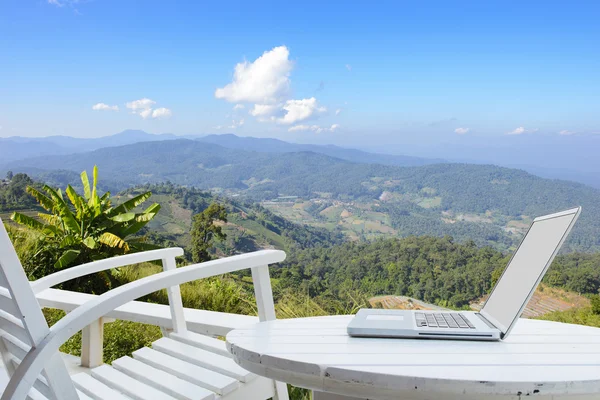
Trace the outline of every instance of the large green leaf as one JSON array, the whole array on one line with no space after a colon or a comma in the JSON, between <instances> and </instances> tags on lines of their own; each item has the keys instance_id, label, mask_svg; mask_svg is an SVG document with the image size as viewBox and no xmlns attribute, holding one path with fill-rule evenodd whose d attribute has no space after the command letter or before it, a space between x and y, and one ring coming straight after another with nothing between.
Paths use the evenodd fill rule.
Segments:
<instances>
[{"instance_id":1,"label":"large green leaf","mask_svg":"<svg viewBox=\"0 0 600 400\"><path fill-rule=\"evenodd\" d=\"M146 209L143 214L137 214L135 218L135 222L130 224L124 229L120 229L118 232L119 236L125 238L136 233L140 230L149 222L153 219L161 208L160 204L156 203Z\"/></svg>"},{"instance_id":2,"label":"large green leaf","mask_svg":"<svg viewBox=\"0 0 600 400\"><path fill-rule=\"evenodd\" d=\"M120 205L111 210L110 215L113 215L130 211L147 200L152 196L152 192L145 192L128 200Z\"/></svg>"},{"instance_id":3,"label":"large green leaf","mask_svg":"<svg viewBox=\"0 0 600 400\"><path fill-rule=\"evenodd\" d=\"M105 232L99 237L98 241L106 245L107 246L114 248L119 248L123 249L127 251L129 250L129 247L127 243L122 239L116 235L113 234L109 232Z\"/></svg>"},{"instance_id":4,"label":"large green leaf","mask_svg":"<svg viewBox=\"0 0 600 400\"><path fill-rule=\"evenodd\" d=\"M60 218L57 216L53 214L37 213L38 217L43 220L48 224L54 226L59 226L60 224Z\"/></svg>"},{"instance_id":5,"label":"large green leaf","mask_svg":"<svg viewBox=\"0 0 600 400\"><path fill-rule=\"evenodd\" d=\"M28 227L37 231L43 231L46 226L44 224L33 218L15 211L11 216L12 220L17 223Z\"/></svg>"},{"instance_id":6,"label":"large green leaf","mask_svg":"<svg viewBox=\"0 0 600 400\"><path fill-rule=\"evenodd\" d=\"M161 208L160 204L156 203L155 203L151 205L145 210L144 210L143 214L147 215L151 215L155 216L160 210Z\"/></svg>"},{"instance_id":7,"label":"large green leaf","mask_svg":"<svg viewBox=\"0 0 600 400\"><path fill-rule=\"evenodd\" d=\"M81 176L81 179L84 191L84 195L85 199L89 202L91 198L91 193L89 179L87 173L87 171L83 171L80 176Z\"/></svg>"},{"instance_id":8,"label":"large green leaf","mask_svg":"<svg viewBox=\"0 0 600 400\"><path fill-rule=\"evenodd\" d=\"M68 185L66 189L67 197L68 195L69 199L77 211L77 215L79 219L82 217L84 213L84 208L85 202L83 198L77 193L71 185Z\"/></svg>"},{"instance_id":9,"label":"large green leaf","mask_svg":"<svg viewBox=\"0 0 600 400\"><path fill-rule=\"evenodd\" d=\"M135 220L137 221L135 222L148 222L152 220L156 215L156 213L145 213L143 214L136 214Z\"/></svg>"},{"instance_id":10,"label":"large green leaf","mask_svg":"<svg viewBox=\"0 0 600 400\"><path fill-rule=\"evenodd\" d=\"M57 261L54 265L54 267L58 269L62 269L67 267L79 256L80 252L79 250L75 250L69 249L71 250L68 250L64 253L62 255Z\"/></svg>"},{"instance_id":11,"label":"large green leaf","mask_svg":"<svg viewBox=\"0 0 600 400\"><path fill-rule=\"evenodd\" d=\"M111 217L111 220L117 222L127 222L132 221L135 217L136 219L136 214L132 212L128 213L124 213L116 215L113 217Z\"/></svg>"},{"instance_id":12,"label":"large green leaf","mask_svg":"<svg viewBox=\"0 0 600 400\"><path fill-rule=\"evenodd\" d=\"M33 187L29 186L27 186L26 191L35 198L42 207L46 210L50 212L54 211L55 204L51 199Z\"/></svg>"},{"instance_id":13,"label":"large green leaf","mask_svg":"<svg viewBox=\"0 0 600 400\"><path fill-rule=\"evenodd\" d=\"M52 197L55 202L57 209L55 212L58 211L60 217L63 222L68 230L76 232L80 232L80 226L68 205L64 200L62 196L62 192L60 190L55 190L49 186L45 184L44 189Z\"/></svg>"},{"instance_id":14,"label":"large green leaf","mask_svg":"<svg viewBox=\"0 0 600 400\"><path fill-rule=\"evenodd\" d=\"M97 193L98 172L98 169L96 165L95 165L93 169L93 179L92 196L92 200L93 204L95 207L99 207L100 203L100 198Z\"/></svg>"},{"instance_id":15,"label":"large green leaf","mask_svg":"<svg viewBox=\"0 0 600 400\"><path fill-rule=\"evenodd\" d=\"M85 246L91 249L95 249L97 247L97 243L95 239L91 237L88 237L82 241Z\"/></svg>"}]
</instances>

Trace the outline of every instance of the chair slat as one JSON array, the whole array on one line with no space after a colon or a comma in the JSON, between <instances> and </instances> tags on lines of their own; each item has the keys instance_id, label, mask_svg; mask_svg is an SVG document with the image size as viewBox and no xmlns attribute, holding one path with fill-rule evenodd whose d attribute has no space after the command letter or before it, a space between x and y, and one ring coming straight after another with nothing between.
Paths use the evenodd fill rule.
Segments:
<instances>
[{"instance_id":1,"label":"chair slat","mask_svg":"<svg viewBox=\"0 0 600 400\"><path fill-rule=\"evenodd\" d=\"M164 392L180 400L215 400L215 393L204 388L200 387L166 372L139 361L126 356L112 362L112 367L121 372L137 380Z\"/></svg>"},{"instance_id":2,"label":"chair slat","mask_svg":"<svg viewBox=\"0 0 600 400\"><path fill-rule=\"evenodd\" d=\"M80 400L93 400L92 398L88 396L84 393L79 390L77 390L77 395L78 395Z\"/></svg>"},{"instance_id":3,"label":"chair slat","mask_svg":"<svg viewBox=\"0 0 600 400\"><path fill-rule=\"evenodd\" d=\"M176 400L176 398L169 395L146 384L136 380L118 371L107 365L102 365L102 366L95 368L91 371L92 377L134 399L135 400Z\"/></svg>"},{"instance_id":4,"label":"chair slat","mask_svg":"<svg viewBox=\"0 0 600 400\"><path fill-rule=\"evenodd\" d=\"M50 400L45 396L40 393L36 390L32 388L29 393L27 397L27 400Z\"/></svg>"},{"instance_id":5,"label":"chair slat","mask_svg":"<svg viewBox=\"0 0 600 400\"><path fill-rule=\"evenodd\" d=\"M22 321L11 315L1 310L0 311L0 330L1 330L15 337L24 343L30 345L32 344L32 339L30 335L24 327Z\"/></svg>"},{"instance_id":6,"label":"chair slat","mask_svg":"<svg viewBox=\"0 0 600 400\"><path fill-rule=\"evenodd\" d=\"M30 346L27 346L20 341L10 335L6 334L2 335L1 339L9 352L14 356L21 360L23 359L30 349Z\"/></svg>"},{"instance_id":7,"label":"chair slat","mask_svg":"<svg viewBox=\"0 0 600 400\"><path fill-rule=\"evenodd\" d=\"M187 362L167 354L152 349L147 347L144 347L132 353L134 358L154 367L160 369L187 381L212 391L222 396L224 396L236 390L240 384L237 379L216 372Z\"/></svg>"},{"instance_id":8,"label":"chair slat","mask_svg":"<svg viewBox=\"0 0 600 400\"><path fill-rule=\"evenodd\" d=\"M195 347L163 337L152 344L154 349L181 359L193 364L212 370L231 377L245 383L256 377L255 375L236 364L232 359L221 356Z\"/></svg>"},{"instance_id":9,"label":"chair slat","mask_svg":"<svg viewBox=\"0 0 600 400\"><path fill-rule=\"evenodd\" d=\"M1 310L17 318L22 318L18 310L14 301L11 297L7 289L0 288L0 310Z\"/></svg>"},{"instance_id":10,"label":"chair slat","mask_svg":"<svg viewBox=\"0 0 600 400\"><path fill-rule=\"evenodd\" d=\"M72 376L72 379L77 389L94 400L132 400L119 392L109 387L103 383L95 379L87 373L83 372Z\"/></svg>"},{"instance_id":11,"label":"chair slat","mask_svg":"<svg viewBox=\"0 0 600 400\"><path fill-rule=\"evenodd\" d=\"M227 350L225 341L188 331L183 333L176 333L174 332L169 335L170 338L183 343L215 353L228 358L234 358Z\"/></svg>"}]
</instances>

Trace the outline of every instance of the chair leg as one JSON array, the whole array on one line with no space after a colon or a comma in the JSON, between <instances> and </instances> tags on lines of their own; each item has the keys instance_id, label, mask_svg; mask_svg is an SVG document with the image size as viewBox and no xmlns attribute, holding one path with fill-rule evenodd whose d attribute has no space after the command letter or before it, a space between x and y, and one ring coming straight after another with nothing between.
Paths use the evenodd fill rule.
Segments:
<instances>
[{"instance_id":1,"label":"chair leg","mask_svg":"<svg viewBox=\"0 0 600 400\"><path fill-rule=\"evenodd\" d=\"M88 368L92 368L97 367L103 364L103 320L100 318L89 325L82 330L81 366Z\"/></svg>"},{"instance_id":2,"label":"chair leg","mask_svg":"<svg viewBox=\"0 0 600 400\"><path fill-rule=\"evenodd\" d=\"M289 396L287 386L287 384L282 382L274 381L275 389L275 394L273 398L273 400L289 400Z\"/></svg>"}]
</instances>

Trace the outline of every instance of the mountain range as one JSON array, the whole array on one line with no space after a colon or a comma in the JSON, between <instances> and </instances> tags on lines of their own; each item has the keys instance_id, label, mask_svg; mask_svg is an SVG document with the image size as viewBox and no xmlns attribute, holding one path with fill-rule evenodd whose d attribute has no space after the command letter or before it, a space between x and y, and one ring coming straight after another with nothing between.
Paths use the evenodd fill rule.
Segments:
<instances>
[{"instance_id":1,"label":"mountain range","mask_svg":"<svg viewBox=\"0 0 600 400\"><path fill-rule=\"evenodd\" d=\"M179 138L172 134L161 134L157 135L138 130L126 130L111 136L96 138L78 138L67 136L29 137L22 137L16 136L5 138L0 138L0 165L9 162L44 155L57 155L77 153L95 150L106 147L126 145L140 142L155 141L160 141Z\"/></svg>"},{"instance_id":2,"label":"mountain range","mask_svg":"<svg viewBox=\"0 0 600 400\"><path fill-rule=\"evenodd\" d=\"M316 225L329 224L332 229L341 224L355 224L342 215L361 216L366 229L370 226L367 218L374 218L401 236L417 234L451 235L461 239L472 238L481 244L513 245L531 217L581 204L585 210L569 242L572 249L586 250L600 248L600 191L579 183L544 179L520 170L487 165L444 163L409 166L397 165L408 162L405 158L391 159L388 165L368 163L377 155L334 147L314 146L323 152L306 151L305 147L265 139L241 138L232 135L204 137L199 140L169 138L170 140L141 142L68 155L49 155L6 163L0 169L27 173L58 186L78 183L78 173L98 165L102 182L114 191L137 185L169 181L175 184L195 187L232 196L244 196L257 201L276 201L283 196L296 196L301 199L304 215L313 215ZM324 216L331 210L332 206L337 215ZM414 160L409 162L426 162L428 160Z\"/></svg>"},{"instance_id":3,"label":"mountain range","mask_svg":"<svg viewBox=\"0 0 600 400\"><path fill-rule=\"evenodd\" d=\"M177 136L173 134L150 134L140 130L127 130L114 135L98 138L77 138L65 136L53 136L36 138L18 137L0 138L0 166L10 162L39 156L73 154L86 152L108 147L113 147L145 142L185 139L220 145L227 148L270 153L285 153L307 151L318 153L356 162L408 166L422 165L445 162L441 159L431 159L399 155L393 155L373 153L331 145L296 144L274 139L264 138L242 137L230 134L199 136Z\"/></svg>"},{"instance_id":4,"label":"mountain range","mask_svg":"<svg viewBox=\"0 0 600 400\"><path fill-rule=\"evenodd\" d=\"M142 142L187 139L217 144L228 148L278 153L308 151L327 155L355 162L405 166L414 166L445 162L477 164L492 164L513 168L518 168L545 178L572 180L600 188L600 159L596 154L596 150L600 145L600 135L576 135L572 136L550 135L523 135L519 137L510 136L486 138L477 136L448 138L445 142L430 143L426 146L408 145L384 145L373 143L362 150L326 144L306 144L292 143L276 139L266 138L242 137L231 134L201 135L150 134L140 130L127 130L114 135L97 138L77 138L65 136L53 136L36 138L18 137L0 138L0 165L13 161L44 155L54 155L78 153L105 148Z\"/></svg>"}]
</instances>

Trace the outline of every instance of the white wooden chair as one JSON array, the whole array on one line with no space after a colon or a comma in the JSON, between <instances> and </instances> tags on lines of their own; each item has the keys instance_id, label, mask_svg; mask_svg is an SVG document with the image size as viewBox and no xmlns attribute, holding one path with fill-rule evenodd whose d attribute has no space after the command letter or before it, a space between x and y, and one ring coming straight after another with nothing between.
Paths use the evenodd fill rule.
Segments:
<instances>
[{"instance_id":1,"label":"white wooden chair","mask_svg":"<svg viewBox=\"0 0 600 400\"><path fill-rule=\"evenodd\" d=\"M286 384L259 377L239 367L227 352L223 341L188 331L178 284L247 268L251 268L260 320L273 320L275 316L268 265L285 260L285 252L272 250L261 251L179 268L175 266L175 257L184 254L180 248L157 250L111 258L64 270L30 284L4 227L0 219L0 352L10 379L0 400L45 399L61 400L88 399L102 400L191 399L259 400L270 398L288 400ZM71 336L121 306L135 299L164 288L168 290L173 332L153 343L152 348L143 348L133 353L133 357L122 357L112 363L70 376L58 349ZM73 278L117 267L152 260L162 260L165 271L119 287L95 298L75 309L49 329L32 288L37 292Z\"/></svg>"}]
</instances>

